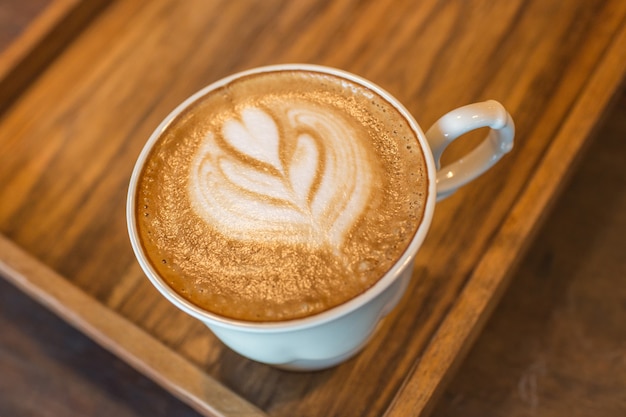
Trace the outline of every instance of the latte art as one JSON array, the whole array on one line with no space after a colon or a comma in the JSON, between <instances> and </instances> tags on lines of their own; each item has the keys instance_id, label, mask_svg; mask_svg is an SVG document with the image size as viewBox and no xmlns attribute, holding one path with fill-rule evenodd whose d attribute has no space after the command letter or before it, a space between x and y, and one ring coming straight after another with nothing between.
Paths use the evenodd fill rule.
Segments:
<instances>
[{"instance_id":1,"label":"latte art","mask_svg":"<svg viewBox=\"0 0 626 417\"><path fill-rule=\"evenodd\" d=\"M247 321L279 321L296 319L323 312L357 297L379 281L405 252L422 220L428 185L424 156L415 133L401 112L371 89L337 76L305 70L287 70L242 76L202 93L166 123L150 149L137 180L135 214L141 246L153 269L179 296L205 310L221 316Z\"/></svg>"},{"instance_id":2,"label":"latte art","mask_svg":"<svg viewBox=\"0 0 626 417\"><path fill-rule=\"evenodd\" d=\"M239 119L227 119L219 132L209 132L194 157L190 171L189 192L194 210L202 218L227 236L243 240L267 243L274 242L309 245L314 248L327 245L336 252L342 244L346 233L361 213L370 194L371 170L367 157L351 127L339 117L310 105L292 105L277 121L264 110L253 107L242 109Z\"/></svg>"}]
</instances>

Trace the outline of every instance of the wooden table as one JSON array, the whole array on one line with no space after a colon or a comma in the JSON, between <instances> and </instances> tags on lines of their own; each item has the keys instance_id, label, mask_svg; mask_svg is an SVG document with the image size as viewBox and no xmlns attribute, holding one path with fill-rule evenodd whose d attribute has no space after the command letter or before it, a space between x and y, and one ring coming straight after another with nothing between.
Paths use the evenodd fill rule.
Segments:
<instances>
[{"instance_id":1,"label":"wooden table","mask_svg":"<svg viewBox=\"0 0 626 417\"><path fill-rule=\"evenodd\" d=\"M366 2L140 1L118 0L104 8L88 9L91 13L63 13L51 25L68 39L49 60L15 60L2 75L4 81L18 73L29 75L9 98L0 125L0 271L4 277L204 415L423 415L430 411L492 311L580 153L622 81L626 65L626 4L621 1L513 1L494 5L489 2ZM128 245L124 221L125 190L134 160L153 127L180 101L199 88L227 74L258 65L286 62L309 62L344 68L376 82L400 99L425 127L452 107L492 97L504 103L517 122L516 150L492 171L437 207L433 227L418 257L409 292L362 355L336 368L319 373L291 374L245 360L222 346L201 324L175 310L152 289L139 270ZM37 51L50 37L40 36L27 51ZM464 152L468 145L452 150L452 154ZM71 2L70 11L86 3Z\"/></svg>"}]
</instances>

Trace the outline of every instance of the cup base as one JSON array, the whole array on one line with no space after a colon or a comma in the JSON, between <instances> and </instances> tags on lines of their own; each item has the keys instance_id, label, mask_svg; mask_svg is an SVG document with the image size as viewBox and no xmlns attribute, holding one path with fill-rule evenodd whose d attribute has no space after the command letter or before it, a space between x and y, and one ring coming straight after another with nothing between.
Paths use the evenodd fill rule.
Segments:
<instances>
[{"instance_id":1,"label":"cup base","mask_svg":"<svg viewBox=\"0 0 626 417\"><path fill-rule=\"evenodd\" d=\"M305 372L322 371L337 366L358 354L378 332L385 320L384 316L377 324L373 331L370 334L363 342L353 349L331 358L315 359L302 359L280 364L271 364L271 366L282 370L294 372Z\"/></svg>"},{"instance_id":2,"label":"cup base","mask_svg":"<svg viewBox=\"0 0 626 417\"><path fill-rule=\"evenodd\" d=\"M286 371L297 372L303 372L322 371L334 367L356 355L364 346L364 344L351 351L346 353L332 358L296 360L288 363L280 364L272 364L273 367Z\"/></svg>"}]
</instances>

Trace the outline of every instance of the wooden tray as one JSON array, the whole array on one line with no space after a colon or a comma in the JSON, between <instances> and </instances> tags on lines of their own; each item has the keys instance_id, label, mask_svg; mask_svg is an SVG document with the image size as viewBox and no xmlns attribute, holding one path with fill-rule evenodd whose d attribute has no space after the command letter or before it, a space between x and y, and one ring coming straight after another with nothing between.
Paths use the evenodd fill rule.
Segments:
<instances>
[{"instance_id":1,"label":"wooden tray","mask_svg":"<svg viewBox=\"0 0 626 417\"><path fill-rule=\"evenodd\" d=\"M111 0L5 0L0 7L0 114L4 111L36 77L82 30Z\"/></svg>"},{"instance_id":2,"label":"wooden tray","mask_svg":"<svg viewBox=\"0 0 626 417\"><path fill-rule=\"evenodd\" d=\"M511 274L593 130L622 81L626 68L626 3L620 0L546 0L498 2L426 1L235 1L119 0L110 5L42 73L0 119L0 274L205 415L339 416L426 415L503 292ZM342 68L368 78L397 96L425 127L455 106L489 98L500 100L513 115L518 129L516 149L490 172L438 206L431 231L418 257L410 290L362 354L335 369L313 373L289 373L247 360L225 348L203 325L175 309L150 286L135 261L126 235L124 207L128 181L135 159L152 130L168 112L191 93L225 75L254 66L285 62L310 62ZM463 154L471 143L452 148L450 154Z\"/></svg>"}]
</instances>

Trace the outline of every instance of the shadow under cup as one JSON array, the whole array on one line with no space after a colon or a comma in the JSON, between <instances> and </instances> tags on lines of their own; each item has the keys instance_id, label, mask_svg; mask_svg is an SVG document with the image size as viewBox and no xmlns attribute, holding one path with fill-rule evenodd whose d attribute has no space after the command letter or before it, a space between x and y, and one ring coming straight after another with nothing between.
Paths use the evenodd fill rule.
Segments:
<instances>
[{"instance_id":1,"label":"shadow under cup","mask_svg":"<svg viewBox=\"0 0 626 417\"><path fill-rule=\"evenodd\" d=\"M398 303L404 293L412 274L414 258L425 237L431 222L436 198L436 177L435 162L425 136L409 112L391 95L368 81L349 73L326 67L294 64L263 67L236 74L216 82L187 99L165 119L148 140L137 161L131 178L127 202L127 221L131 244L142 269L158 291L177 307L206 324L219 339L233 350L250 359L285 369L302 371L322 369L337 365L357 353L370 339L382 318ZM332 75L364 87L374 92L401 114L419 143L424 158L427 186L421 220L407 247L384 275L365 291L341 304L316 314L290 320L259 322L232 319L203 309L177 293L166 281L152 264L139 236L137 213L137 186L141 173L153 147L170 123L192 104L209 93L238 79L257 74L293 70Z\"/></svg>"}]
</instances>

